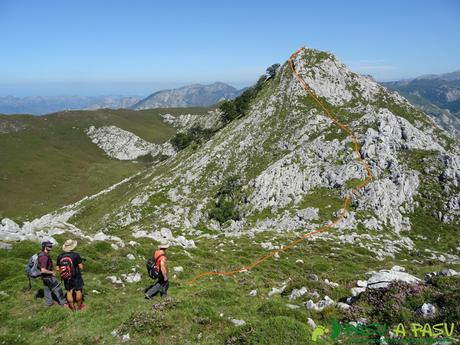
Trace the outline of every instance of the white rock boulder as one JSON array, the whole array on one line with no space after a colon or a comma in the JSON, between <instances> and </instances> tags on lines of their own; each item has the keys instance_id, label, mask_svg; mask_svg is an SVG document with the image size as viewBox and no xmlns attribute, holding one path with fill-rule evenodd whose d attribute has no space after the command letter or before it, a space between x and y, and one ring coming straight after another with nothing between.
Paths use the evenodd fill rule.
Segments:
<instances>
[{"instance_id":1,"label":"white rock boulder","mask_svg":"<svg viewBox=\"0 0 460 345\"><path fill-rule=\"evenodd\" d=\"M436 307L433 305L428 303L424 303L419 309L417 312L419 315L425 318L430 318L434 316L436 312Z\"/></svg>"},{"instance_id":2,"label":"white rock boulder","mask_svg":"<svg viewBox=\"0 0 460 345\"><path fill-rule=\"evenodd\" d=\"M294 300L306 294L308 290L306 287L303 287L299 289L293 289L290 295L289 296L289 300Z\"/></svg>"},{"instance_id":3,"label":"white rock boulder","mask_svg":"<svg viewBox=\"0 0 460 345\"><path fill-rule=\"evenodd\" d=\"M326 308L332 306L336 304L330 297L326 296L325 296L323 300L321 300L317 303L315 303L311 300L307 301L306 306L307 309L318 311L321 311Z\"/></svg>"},{"instance_id":4,"label":"white rock boulder","mask_svg":"<svg viewBox=\"0 0 460 345\"><path fill-rule=\"evenodd\" d=\"M398 281L398 282L413 283L417 284L422 282L420 279L401 270L401 267L396 266L389 270L381 270L378 272L373 274L367 281L367 288L386 288L390 283Z\"/></svg>"}]
</instances>

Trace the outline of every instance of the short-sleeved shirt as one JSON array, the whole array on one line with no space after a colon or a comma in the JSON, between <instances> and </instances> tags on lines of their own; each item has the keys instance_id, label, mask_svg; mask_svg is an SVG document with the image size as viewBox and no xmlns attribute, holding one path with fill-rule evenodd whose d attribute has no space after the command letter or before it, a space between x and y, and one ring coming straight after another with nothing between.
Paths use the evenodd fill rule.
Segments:
<instances>
[{"instance_id":1,"label":"short-sleeved shirt","mask_svg":"<svg viewBox=\"0 0 460 345\"><path fill-rule=\"evenodd\" d=\"M40 270L43 268L48 270L51 271L53 270L53 265L52 260L49 254L43 251L38 254L38 261L37 266ZM52 276L51 274L46 273L42 273L41 276L42 278L46 278Z\"/></svg>"},{"instance_id":2,"label":"short-sleeved shirt","mask_svg":"<svg viewBox=\"0 0 460 345\"><path fill-rule=\"evenodd\" d=\"M77 278L77 279L81 279L81 271L78 265L82 263L82 259L80 255L78 253L74 252L62 252L57 258L57 264L58 266L61 259L61 258L65 257L69 257L72 259L73 267L74 271L72 275L72 279Z\"/></svg>"}]
</instances>

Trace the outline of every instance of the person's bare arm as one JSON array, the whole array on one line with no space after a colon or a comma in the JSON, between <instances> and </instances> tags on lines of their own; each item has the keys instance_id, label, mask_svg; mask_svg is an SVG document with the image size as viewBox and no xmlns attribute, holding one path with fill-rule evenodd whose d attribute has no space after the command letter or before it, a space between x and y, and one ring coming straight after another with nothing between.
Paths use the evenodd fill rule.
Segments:
<instances>
[{"instance_id":1,"label":"person's bare arm","mask_svg":"<svg viewBox=\"0 0 460 345\"><path fill-rule=\"evenodd\" d=\"M83 263L79 263L81 264L78 264L79 269L82 270L84 269L84 267Z\"/></svg>"},{"instance_id":2,"label":"person's bare arm","mask_svg":"<svg viewBox=\"0 0 460 345\"><path fill-rule=\"evenodd\" d=\"M161 271L165 281L168 281L168 275L166 263L167 262L163 261L161 263Z\"/></svg>"},{"instance_id":3,"label":"person's bare arm","mask_svg":"<svg viewBox=\"0 0 460 345\"><path fill-rule=\"evenodd\" d=\"M54 276L55 276L55 272L53 271L51 271L45 268L41 268L40 271L41 273L50 274Z\"/></svg>"}]
</instances>

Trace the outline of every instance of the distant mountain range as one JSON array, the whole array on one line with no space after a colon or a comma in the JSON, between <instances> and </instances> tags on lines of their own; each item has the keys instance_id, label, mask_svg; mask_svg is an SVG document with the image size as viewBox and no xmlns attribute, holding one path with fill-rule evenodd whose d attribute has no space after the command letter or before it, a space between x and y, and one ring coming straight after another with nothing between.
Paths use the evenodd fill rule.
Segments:
<instances>
[{"instance_id":1,"label":"distant mountain range","mask_svg":"<svg viewBox=\"0 0 460 345\"><path fill-rule=\"evenodd\" d=\"M93 110L103 108L110 108L115 109L124 108L128 108L138 102L142 98L137 96L122 96L112 95L110 96L96 96L92 97L80 96L60 96L44 97L40 96L26 97L22 98L11 96L0 97L0 114L26 114L39 115L67 110Z\"/></svg>"},{"instance_id":2,"label":"distant mountain range","mask_svg":"<svg viewBox=\"0 0 460 345\"><path fill-rule=\"evenodd\" d=\"M195 84L175 89L167 90L162 90L154 93L139 102L130 108L137 110L171 107L209 106L213 105L223 100L230 100L240 95L245 89L239 90L227 84L218 82L209 85Z\"/></svg>"},{"instance_id":3,"label":"distant mountain range","mask_svg":"<svg viewBox=\"0 0 460 345\"><path fill-rule=\"evenodd\" d=\"M412 103L432 117L437 123L441 127L457 138L460 138L460 71L436 75L433 74L425 75L412 79L381 83L382 85L399 93L405 97Z\"/></svg>"},{"instance_id":4,"label":"distant mountain range","mask_svg":"<svg viewBox=\"0 0 460 345\"><path fill-rule=\"evenodd\" d=\"M220 81L209 85L194 84L174 89L160 90L144 98L136 96L103 96L87 97L83 96L27 97L21 98L10 96L0 97L0 114L28 114L39 115L67 110L94 110L103 108L118 109L122 108L137 110L160 108L185 107L205 107L213 105L223 100L230 100L240 95L245 89L237 89ZM433 74L424 75L416 78L380 83L384 86L399 93L421 110L429 115L442 128L455 137L460 138L460 71L437 75Z\"/></svg>"},{"instance_id":5,"label":"distant mountain range","mask_svg":"<svg viewBox=\"0 0 460 345\"><path fill-rule=\"evenodd\" d=\"M124 108L138 110L158 108L183 107L204 107L213 105L223 100L230 100L240 95L245 89L239 90L225 83L217 82L209 85L195 84L182 87L176 89L160 90L143 99L142 97L134 96L97 96L93 97L77 96L66 96L44 97L38 96L21 98L10 96L0 97L0 114L28 114L39 115L68 110L94 110L104 108L117 109Z\"/></svg>"}]
</instances>

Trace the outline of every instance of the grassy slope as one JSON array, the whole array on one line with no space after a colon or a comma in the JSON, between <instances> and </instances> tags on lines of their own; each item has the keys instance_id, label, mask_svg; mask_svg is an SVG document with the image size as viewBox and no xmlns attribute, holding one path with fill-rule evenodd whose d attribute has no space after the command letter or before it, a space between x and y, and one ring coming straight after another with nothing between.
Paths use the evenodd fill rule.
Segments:
<instances>
[{"instance_id":1,"label":"grassy slope","mask_svg":"<svg viewBox=\"0 0 460 345\"><path fill-rule=\"evenodd\" d=\"M346 246L334 245L337 249L330 250L331 244L320 240L313 242L304 242L294 249L281 255L279 259L272 259L250 272L231 277L206 278L191 285L186 282L195 275L204 271L236 268L266 253L260 246L252 243L271 239L274 234L266 233L257 235L254 242L242 238L233 240L222 238L213 240L203 239L197 241L198 248L189 250L192 260L182 248L171 248L169 252L169 267L184 266L185 272L176 274L172 273L170 293L175 304L160 312L152 309L152 304L159 301L158 297L152 301L146 301L143 297L143 289L151 283L144 271L144 260L155 247L151 240L141 238L140 245L134 248L129 246L115 252L108 243L82 243L77 250L87 259L85 275L88 310L75 314L57 307L45 310L42 300L34 298L35 291L40 287L41 281L34 282L33 291L27 291L27 282L22 270L28 256L36 250L36 244L29 242L16 243L12 251L1 251L0 290L7 292L9 297L0 296L2 306L0 314L0 340L10 344L59 344L67 340L74 344L115 344L119 340L110 334L115 329L121 329L122 334L129 333L133 344L289 344L309 343L311 331L306 323L309 316L319 324L329 326L333 319L353 320L349 314L330 308L320 312L309 311L302 304L310 298L306 296L291 302L286 296L294 289L306 285L311 292L315 288L321 296L328 295L336 301L349 295L348 289L359 279L365 278L364 272L370 269L388 268L395 264L403 265L411 273L421 276L425 273L446 267L427 262L425 266L409 263L410 256L403 255L397 260L375 261L366 250ZM141 282L119 287L109 282L106 277L114 274L129 273L136 264L143 276ZM271 297L266 296L272 287L279 287L281 282L290 278L285 293ZM235 327L228 318L242 319L246 321L245 327ZM341 285L334 289L321 282L325 277ZM274 244L282 244L292 240L292 235L283 235ZM317 273L320 281L307 280L308 273ZM126 258L127 253L134 253L137 260L131 261ZM247 296L252 289L257 289L258 293L256 297ZM299 305L299 309L288 309L287 303ZM62 244L65 237L56 236ZM296 263L296 259L302 259L305 263ZM454 281L459 287L460 279Z\"/></svg>"},{"instance_id":2,"label":"grassy slope","mask_svg":"<svg viewBox=\"0 0 460 345\"><path fill-rule=\"evenodd\" d=\"M306 323L309 316L318 324L329 326L333 319L348 321L366 317L373 321L381 320L365 312L372 309L364 300L358 303L361 310L350 314L331 307L319 313L305 309L303 303L310 298L306 295L295 301L289 301L287 295L295 288L306 286L311 291L316 288L322 298L325 294L337 301L350 295L349 289L357 280L366 278L365 271L389 268L398 263L410 273L422 277L425 273L449 267L459 271L460 265L446 265L434 260L422 260L424 247L436 250L445 249L442 241L418 241L418 251L400 254L396 259L376 260L373 254L362 248L319 240L304 242L291 251L281 254L279 259L271 259L249 273L224 278L220 277L206 278L193 285L186 284L189 279L204 271L236 269L268 253L256 243L271 241L274 245L287 244L295 234L278 234L267 232L251 238L196 239L197 249L188 250L192 258L181 248L173 248L169 251L170 267L183 266L185 271L172 278L170 291L175 305L160 311L152 310L152 305L160 300L146 301L143 297L143 289L151 283L145 274L144 261L156 244L148 239L136 239L141 245L135 248L128 246L118 251L113 250L108 243L82 243L77 250L88 259L85 275L88 309L76 315L56 307L45 311L42 306L43 301L33 298L35 290L41 286L36 281L34 291L27 291L22 269L29 255L37 249L35 244L28 242L15 244L13 251L1 251L0 290L7 292L10 297L0 297L3 308L0 314L0 339L9 344L39 344L46 341L58 344L68 340L75 344L115 344L121 341L110 333L115 329L121 329L122 334L129 333L132 344L290 344L309 343L312 333ZM105 212L136 191L125 185L98 200L98 205L88 209L76 224L86 231ZM402 317L422 322L415 314L415 309L425 302L435 303L436 295L429 293L408 302L401 312L395 313L390 302L382 310L398 319ZM143 276L141 282L120 287L112 285L105 277L129 272L137 264ZM421 223L414 224L414 234L431 234L434 226L443 238L455 231L452 227L442 228L433 216ZM323 280L327 278L341 285L333 290L324 283L308 280L308 273L315 273ZM127 230L115 227L104 231L124 238L126 243L133 239ZM272 287L278 287L286 279L290 279L284 295L266 296ZM458 306L460 278L451 282L451 293ZM316 207L321 197L305 197L302 203L305 207ZM171 167L172 161L166 161L154 169L166 174ZM228 318L242 319L246 321L245 327L235 327ZM166 201L162 197L150 199L151 208ZM459 311L444 321L457 323ZM129 253L135 254L137 260L131 261L125 257ZM258 289L257 297L247 296L252 289ZM190 148L179 154L179 158L192 153ZM299 309L288 309L287 303L299 305ZM65 236L55 236L61 244ZM338 199L333 208L337 209L341 206ZM321 214L321 218L330 218L330 214ZM131 182L136 183L142 180L141 176ZM351 344L343 338L341 344ZM296 259L302 259L304 263L296 263ZM96 289L100 294L91 291Z\"/></svg>"},{"instance_id":3,"label":"grassy slope","mask_svg":"<svg viewBox=\"0 0 460 345\"><path fill-rule=\"evenodd\" d=\"M34 218L66 204L74 202L87 195L95 193L142 169L144 165L110 159L85 135L84 130L90 126L114 125L134 133L147 141L162 143L174 135L175 129L161 120L159 114L207 113L207 108L183 108L179 109L160 109L140 111L122 110L75 111L58 113L42 116L16 115L0 116L0 122L10 122L25 129L0 135L0 196L0 218L7 217L20 221Z\"/></svg>"}]
</instances>

